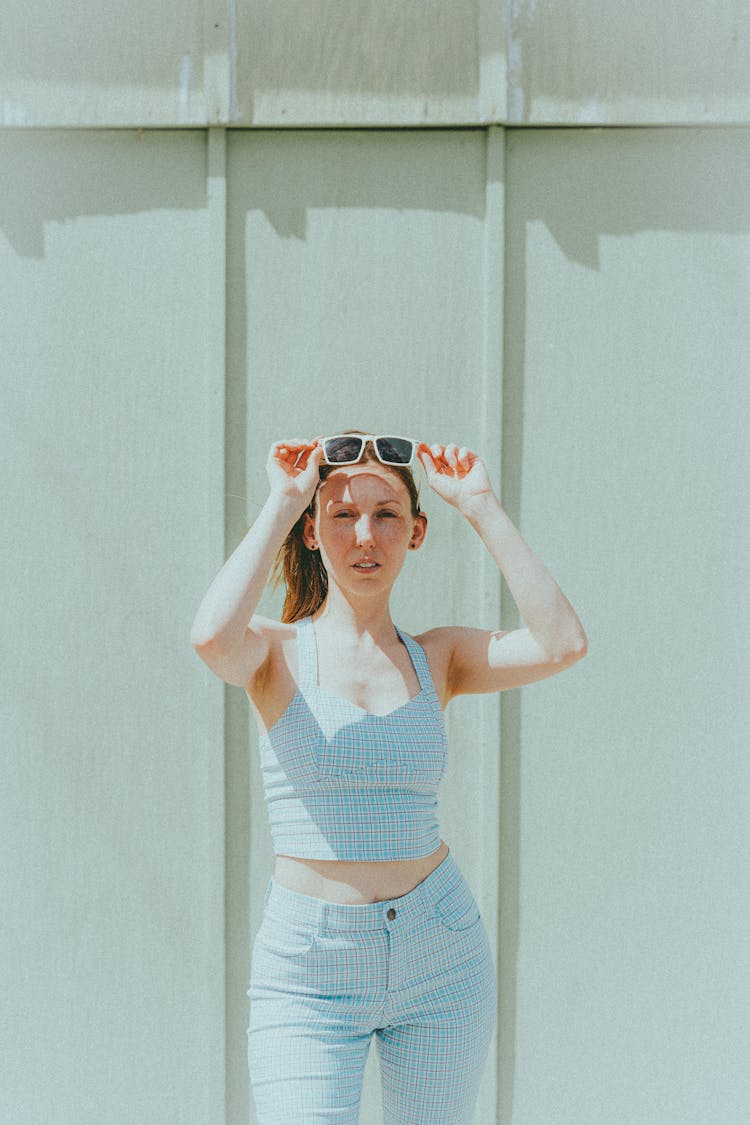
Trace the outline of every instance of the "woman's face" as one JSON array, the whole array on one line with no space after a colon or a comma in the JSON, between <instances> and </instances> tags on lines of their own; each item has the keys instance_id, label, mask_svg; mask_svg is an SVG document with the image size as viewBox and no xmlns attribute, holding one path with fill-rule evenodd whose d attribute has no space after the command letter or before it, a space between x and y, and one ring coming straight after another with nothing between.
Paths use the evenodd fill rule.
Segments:
<instances>
[{"instance_id":1,"label":"woman's face","mask_svg":"<svg viewBox=\"0 0 750 1125\"><path fill-rule=\"evenodd\" d=\"M409 492L398 476L377 465L366 463L333 470L321 484L317 494L315 516L307 518L304 532L306 545L316 542L329 578L343 589L358 594L370 594L390 589L399 573L410 544L417 546L423 541L427 523L425 515L413 516Z\"/></svg>"}]
</instances>

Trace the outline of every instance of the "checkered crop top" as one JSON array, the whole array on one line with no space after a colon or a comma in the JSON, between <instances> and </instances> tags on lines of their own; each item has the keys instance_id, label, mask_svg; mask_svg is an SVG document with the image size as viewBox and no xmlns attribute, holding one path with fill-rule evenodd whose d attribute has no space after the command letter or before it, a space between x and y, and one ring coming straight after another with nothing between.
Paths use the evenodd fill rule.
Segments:
<instances>
[{"instance_id":1,"label":"checkered crop top","mask_svg":"<svg viewBox=\"0 0 750 1125\"><path fill-rule=\"evenodd\" d=\"M304 858L357 861L382 861L425 857L441 846L437 815L437 791L446 769L447 741L444 720L424 650L413 638L397 630L410 655L421 689L415 697L385 715L376 715L318 686L317 653L311 617L298 620L298 689L283 715L260 739L260 761L275 853Z\"/></svg>"}]
</instances>

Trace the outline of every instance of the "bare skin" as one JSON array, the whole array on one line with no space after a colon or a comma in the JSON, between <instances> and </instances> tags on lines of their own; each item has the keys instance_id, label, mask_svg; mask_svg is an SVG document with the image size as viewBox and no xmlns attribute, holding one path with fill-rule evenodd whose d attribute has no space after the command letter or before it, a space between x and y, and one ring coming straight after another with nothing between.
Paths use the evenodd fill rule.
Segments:
<instances>
[{"instance_id":1,"label":"bare skin","mask_svg":"<svg viewBox=\"0 0 750 1125\"><path fill-rule=\"evenodd\" d=\"M213 582L198 612L191 637L197 652L226 682L244 685L261 728L267 730L280 718L296 693L298 673L296 627L253 615L277 548L317 491L315 516L305 516L305 547L320 551L329 579L328 596L314 616L319 686L375 714L389 713L417 694L420 686L406 647L400 641L390 614L390 594L409 551L420 548L428 528L425 515L413 516L406 485L384 465L365 462L335 470L319 485L320 443L290 442L273 445L267 467L272 492L262 514ZM469 520L502 570L527 627L498 632L460 627L434 628L415 637L426 653L435 687L443 707L457 694L503 690L555 674L585 655L586 638L576 614L543 564L536 558L500 506L480 457L456 446L422 446L418 452L432 489ZM329 861L277 855L275 877L280 884L304 894L340 903L365 903L403 896L425 879L449 853L444 841L433 854L419 859L378 862Z\"/></svg>"}]
</instances>

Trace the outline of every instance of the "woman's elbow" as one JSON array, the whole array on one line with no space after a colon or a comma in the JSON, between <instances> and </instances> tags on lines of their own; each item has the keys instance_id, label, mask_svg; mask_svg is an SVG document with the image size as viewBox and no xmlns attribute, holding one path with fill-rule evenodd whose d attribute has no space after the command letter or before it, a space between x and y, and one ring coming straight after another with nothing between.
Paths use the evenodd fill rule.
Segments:
<instances>
[{"instance_id":1,"label":"woman's elbow","mask_svg":"<svg viewBox=\"0 0 750 1125\"><path fill-rule=\"evenodd\" d=\"M588 639L583 629L579 629L570 641L564 658L565 664L572 664L582 659L588 653Z\"/></svg>"},{"instance_id":2,"label":"woman's elbow","mask_svg":"<svg viewBox=\"0 0 750 1125\"><path fill-rule=\"evenodd\" d=\"M222 654L223 650L220 637L214 632L208 630L204 627L201 627L199 623L194 623L190 632L190 643L197 653L202 656L210 652Z\"/></svg>"},{"instance_id":3,"label":"woman's elbow","mask_svg":"<svg viewBox=\"0 0 750 1125\"><path fill-rule=\"evenodd\" d=\"M588 651L588 640L583 630L578 628L573 634L562 639L548 655L549 661L561 671L582 659Z\"/></svg>"}]
</instances>

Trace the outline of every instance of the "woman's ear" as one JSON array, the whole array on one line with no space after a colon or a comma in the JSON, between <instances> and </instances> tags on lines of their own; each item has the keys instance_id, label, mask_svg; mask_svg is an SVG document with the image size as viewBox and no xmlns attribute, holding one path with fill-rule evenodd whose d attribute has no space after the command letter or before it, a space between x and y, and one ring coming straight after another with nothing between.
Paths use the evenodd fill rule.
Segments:
<instances>
[{"instance_id":1,"label":"woman's ear","mask_svg":"<svg viewBox=\"0 0 750 1125\"><path fill-rule=\"evenodd\" d=\"M313 550L317 549L316 535L314 525L314 520L310 513L305 512L302 533L302 539L304 544L308 550Z\"/></svg>"},{"instance_id":2,"label":"woman's ear","mask_svg":"<svg viewBox=\"0 0 750 1125\"><path fill-rule=\"evenodd\" d=\"M426 535L427 525L427 516L421 511L419 515L415 520L409 545L409 549L418 549L424 541Z\"/></svg>"}]
</instances>

